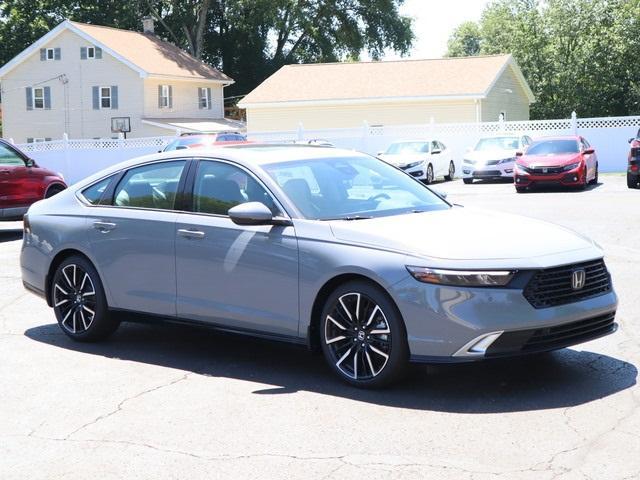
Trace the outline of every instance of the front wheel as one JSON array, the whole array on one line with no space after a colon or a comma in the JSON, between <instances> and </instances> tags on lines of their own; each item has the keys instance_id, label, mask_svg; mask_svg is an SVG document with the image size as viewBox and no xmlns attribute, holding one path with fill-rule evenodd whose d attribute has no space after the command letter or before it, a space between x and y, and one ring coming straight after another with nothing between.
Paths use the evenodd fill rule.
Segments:
<instances>
[{"instance_id":1,"label":"front wheel","mask_svg":"<svg viewBox=\"0 0 640 480\"><path fill-rule=\"evenodd\" d=\"M464 185L465 184L472 184L473 182L473 178L463 178Z\"/></svg>"},{"instance_id":2,"label":"front wheel","mask_svg":"<svg viewBox=\"0 0 640 480\"><path fill-rule=\"evenodd\" d=\"M596 185L598 184L599 176L599 170L598 165L596 162L594 178L588 183L591 185Z\"/></svg>"},{"instance_id":3,"label":"front wheel","mask_svg":"<svg viewBox=\"0 0 640 480\"><path fill-rule=\"evenodd\" d=\"M627 184L628 188L633 189L635 189L640 188L640 175L634 175L630 173L627 173Z\"/></svg>"},{"instance_id":4,"label":"front wheel","mask_svg":"<svg viewBox=\"0 0 640 480\"><path fill-rule=\"evenodd\" d=\"M353 281L340 286L329 296L324 307L321 319L320 339L325 358L334 372L343 380L357 387L368 388L383 387L401 378L408 364L408 350L407 337L403 322L397 309L384 290L367 282L361 281Z\"/></svg>"},{"instance_id":5,"label":"front wheel","mask_svg":"<svg viewBox=\"0 0 640 480\"><path fill-rule=\"evenodd\" d=\"M73 256L64 260L57 268L54 275L51 290L53 308L59 325L63 332L74 340L87 342L101 340L112 334L119 327L119 322L110 317L103 287L97 272L91 263L83 257Z\"/></svg>"},{"instance_id":6,"label":"front wheel","mask_svg":"<svg viewBox=\"0 0 640 480\"><path fill-rule=\"evenodd\" d=\"M429 164L427 168L426 177L424 182L428 185L429 184L431 184L434 180L434 175L433 168L432 164Z\"/></svg>"},{"instance_id":7,"label":"front wheel","mask_svg":"<svg viewBox=\"0 0 640 480\"><path fill-rule=\"evenodd\" d=\"M453 162L454 161L450 161L448 173L449 174L444 177L446 181L450 181L454 179L455 175L455 166Z\"/></svg>"}]
</instances>

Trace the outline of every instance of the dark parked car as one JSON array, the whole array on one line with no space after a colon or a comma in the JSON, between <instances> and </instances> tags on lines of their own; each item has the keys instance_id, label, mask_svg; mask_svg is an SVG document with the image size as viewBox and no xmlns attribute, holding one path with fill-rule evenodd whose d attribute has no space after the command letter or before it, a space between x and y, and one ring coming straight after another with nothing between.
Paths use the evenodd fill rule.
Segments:
<instances>
[{"instance_id":1,"label":"dark parked car","mask_svg":"<svg viewBox=\"0 0 640 480\"><path fill-rule=\"evenodd\" d=\"M628 139L631 146L628 158L627 181L628 188L636 189L640 189L640 130L635 138Z\"/></svg>"},{"instance_id":2,"label":"dark parked car","mask_svg":"<svg viewBox=\"0 0 640 480\"><path fill-rule=\"evenodd\" d=\"M0 220L7 220L20 219L28 209L30 205L39 200L53 196L66 188L65 182L62 175L41 167L32 159L8 142L0 139Z\"/></svg>"}]
</instances>

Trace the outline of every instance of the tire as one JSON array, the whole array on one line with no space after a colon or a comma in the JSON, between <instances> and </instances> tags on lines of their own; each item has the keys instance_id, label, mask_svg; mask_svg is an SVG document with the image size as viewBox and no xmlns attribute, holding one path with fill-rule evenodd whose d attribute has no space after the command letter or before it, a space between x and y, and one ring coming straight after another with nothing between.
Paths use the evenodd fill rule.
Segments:
<instances>
[{"instance_id":1,"label":"tire","mask_svg":"<svg viewBox=\"0 0 640 480\"><path fill-rule=\"evenodd\" d=\"M582 176L582 182L578 185L577 189L580 191L584 191L587 187L588 183L587 178L587 174L588 172L586 167L585 165L584 170Z\"/></svg>"},{"instance_id":2,"label":"tire","mask_svg":"<svg viewBox=\"0 0 640 480\"><path fill-rule=\"evenodd\" d=\"M64 187L63 187L59 185L52 185L45 193L44 199L45 198L50 198L64 190Z\"/></svg>"},{"instance_id":3,"label":"tire","mask_svg":"<svg viewBox=\"0 0 640 480\"><path fill-rule=\"evenodd\" d=\"M322 312L320 327L320 341L324 356L330 367L343 381L360 388L378 388L386 386L402 378L408 365L409 353L406 330L399 312L385 291L379 287L364 281L351 281L340 286L328 297Z\"/></svg>"},{"instance_id":4,"label":"tire","mask_svg":"<svg viewBox=\"0 0 640 480\"><path fill-rule=\"evenodd\" d=\"M58 323L63 332L75 341L88 342L103 340L112 334L119 327L119 322L110 317L102 283L96 270L88 260L80 256L71 256L63 261L56 269L51 286L51 300Z\"/></svg>"},{"instance_id":5,"label":"tire","mask_svg":"<svg viewBox=\"0 0 640 480\"><path fill-rule=\"evenodd\" d=\"M596 185L598 184L599 174L598 163L596 163L595 172L594 178L590 181L589 180L589 185Z\"/></svg>"},{"instance_id":6,"label":"tire","mask_svg":"<svg viewBox=\"0 0 640 480\"><path fill-rule=\"evenodd\" d=\"M446 181L452 181L455 177L455 165L452 160L451 162L450 160L449 169L449 174L444 177Z\"/></svg>"},{"instance_id":7,"label":"tire","mask_svg":"<svg viewBox=\"0 0 640 480\"><path fill-rule=\"evenodd\" d=\"M463 178L464 185L465 184L472 184L474 179L472 178Z\"/></svg>"},{"instance_id":8,"label":"tire","mask_svg":"<svg viewBox=\"0 0 640 480\"><path fill-rule=\"evenodd\" d=\"M427 168L426 177L424 181L424 183L428 185L432 183L434 179L433 167L431 163L429 163Z\"/></svg>"},{"instance_id":9,"label":"tire","mask_svg":"<svg viewBox=\"0 0 640 480\"><path fill-rule=\"evenodd\" d=\"M630 173L627 173L627 184L628 188L632 189L636 189L640 188L639 182L640 178L640 175L634 175Z\"/></svg>"},{"instance_id":10,"label":"tire","mask_svg":"<svg viewBox=\"0 0 640 480\"><path fill-rule=\"evenodd\" d=\"M527 187L516 186L515 188L517 193L526 193L527 189Z\"/></svg>"}]
</instances>

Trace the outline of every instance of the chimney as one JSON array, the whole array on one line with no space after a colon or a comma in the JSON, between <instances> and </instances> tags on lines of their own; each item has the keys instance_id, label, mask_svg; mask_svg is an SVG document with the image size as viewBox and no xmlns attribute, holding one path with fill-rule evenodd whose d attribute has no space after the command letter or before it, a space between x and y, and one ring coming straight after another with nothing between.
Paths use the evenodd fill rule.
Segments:
<instances>
[{"instance_id":1,"label":"chimney","mask_svg":"<svg viewBox=\"0 0 640 480\"><path fill-rule=\"evenodd\" d=\"M142 18L143 29L143 33L148 34L154 34L154 19L150 16L146 16Z\"/></svg>"}]
</instances>

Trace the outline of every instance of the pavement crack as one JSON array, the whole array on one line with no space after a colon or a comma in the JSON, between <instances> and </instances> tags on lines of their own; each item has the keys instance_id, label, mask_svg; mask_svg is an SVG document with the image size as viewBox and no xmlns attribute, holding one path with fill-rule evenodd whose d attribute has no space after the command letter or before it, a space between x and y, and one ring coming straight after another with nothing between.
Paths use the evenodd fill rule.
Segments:
<instances>
[{"instance_id":1,"label":"pavement crack","mask_svg":"<svg viewBox=\"0 0 640 480\"><path fill-rule=\"evenodd\" d=\"M62 440L69 440L74 435L85 429L102 421L120 412L126 403L158 390L168 387L185 380L194 373L187 373L178 378L163 384L147 389L132 396L124 399L116 406L116 408L106 413L99 416L77 428L63 438Z\"/></svg>"}]
</instances>

